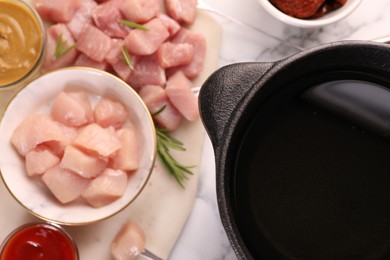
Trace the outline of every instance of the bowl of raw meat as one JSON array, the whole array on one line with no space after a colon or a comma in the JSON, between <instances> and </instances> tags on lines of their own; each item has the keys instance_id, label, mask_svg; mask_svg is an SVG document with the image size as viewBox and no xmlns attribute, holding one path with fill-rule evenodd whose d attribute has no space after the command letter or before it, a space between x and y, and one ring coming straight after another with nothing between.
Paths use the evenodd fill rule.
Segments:
<instances>
[{"instance_id":1,"label":"bowl of raw meat","mask_svg":"<svg viewBox=\"0 0 390 260\"><path fill-rule=\"evenodd\" d=\"M259 2L268 13L277 19L289 25L302 28L316 28L328 25L339 21L345 18L353 12L361 2L361 0L315 0L311 1L295 0L286 1L278 0L259 0Z\"/></svg>"},{"instance_id":2,"label":"bowl of raw meat","mask_svg":"<svg viewBox=\"0 0 390 260\"><path fill-rule=\"evenodd\" d=\"M0 163L1 177L10 193L27 211L44 220L64 225L82 225L96 222L113 216L131 204L145 187L154 166L156 151L156 139L153 119L144 103L135 91L123 81L111 74L96 69L73 67L50 72L40 77L20 90L9 103L0 122Z\"/></svg>"}]
</instances>

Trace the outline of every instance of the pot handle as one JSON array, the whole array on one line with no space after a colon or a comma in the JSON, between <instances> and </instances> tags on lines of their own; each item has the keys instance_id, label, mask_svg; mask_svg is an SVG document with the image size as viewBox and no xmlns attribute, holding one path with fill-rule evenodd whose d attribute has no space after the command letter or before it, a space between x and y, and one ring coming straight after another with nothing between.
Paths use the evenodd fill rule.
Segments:
<instances>
[{"instance_id":1,"label":"pot handle","mask_svg":"<svg viewBox=\"0 0 390 260\"><path fill-rule=\"evenodd\" d=\"M222 140L225 129L233 112L238 105L248 92L255 84L275 63L249 62L247 63L237 63L225 66L219 69L208 78L201 88L199 95L199 106L202 120L208 134L212 142L214 149L218 150Z\"/></svg>"}]
</instances>

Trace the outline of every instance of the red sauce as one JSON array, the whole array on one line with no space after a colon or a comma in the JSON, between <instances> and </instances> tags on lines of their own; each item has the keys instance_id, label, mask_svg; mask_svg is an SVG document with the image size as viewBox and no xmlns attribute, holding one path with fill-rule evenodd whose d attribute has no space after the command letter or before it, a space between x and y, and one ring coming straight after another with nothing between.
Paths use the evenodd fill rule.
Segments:
<instances>
[{"instance_id":1,"label":"red sauce","mask_svg":"<svg viewBox=\"0 0 390 260\"><path fill-rule=\"evenodd\" d=\"M77 260L78 258L77 250L71 238L64 233L61 229L53 225L41 223L40 224L36 224L24 226L17 230L9 237L7 242L4 245L1 254L1 260L44 260L54 259L59 260Z\"/></svg>"},{"instance_id":2,"label":"red sauce","mask_svg":"<svg viewBox=\"0 0 390 260\"><path fill-rule=\"evenodd\" d=\"M270 0L271 3L280 10L290 16L302 19L312 19L320 17L328 13L341 7L345 4L347 0Z\"/></svg>"}]
</instances>

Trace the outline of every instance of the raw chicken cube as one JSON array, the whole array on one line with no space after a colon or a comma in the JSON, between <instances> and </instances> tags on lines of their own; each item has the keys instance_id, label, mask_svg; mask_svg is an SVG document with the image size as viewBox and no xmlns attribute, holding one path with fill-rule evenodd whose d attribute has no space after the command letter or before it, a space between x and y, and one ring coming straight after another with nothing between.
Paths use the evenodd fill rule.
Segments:
<instances>
[{"instance_id":1,"label":"raw chicken cube","mask_svg":"<svg viewBox=\"0 0 390 260\"><path fill-rule=\"evenodd\" d=\"M100 70L109 71L110 67L110 65L105 61L100 62L92 59L83 53L81 53L77 58L75 62L75 66L90 67L95 68Z\"/></svg>"},{"instance_id":2,"label":"raw chicken cube","mask_svg":"<svg viewBox=\"0 0 390 260\"><path fill-rule=\"evenodd\" d=\"M124 58L120 58L117 62L111 65L115 72L122 80L127 81L129 78L133 70L133 68L129 66L126 62Z\"/></svg>"},{"instance_id":3,"label":"raw chicken cube","mask_svg":"<svg viewBox=\"0 0 390 260\"><path fill-rule=\"evenodd\" d=\"M160 86L147 85L141 88L139 94L152 114L158 111L162 108L165 107L162 111L153 117L157 123L159 127L165 128L169 131L172 131L178 128L182 118L182 116L172 104L169 100L167 95L164 89Z\"/></svg>"},{"instance_id":4,"label":"raw chicken cube","mask_svg":"<svg viewBox=\"0 0 390 260\"><path fill-rule=\"evenodd\" d=\"M166 78L165 71L160 65L156 56L157 55L151 55L149 56L144 56L140 57L134 61L134 68L127 81L133 88L138 89L146 85L156 85L163 86L166 82Z\"/></svg>"},{"instance_id":5,"label":"raw chicken cube","mask_svg":"<svg viewBox=\"0 0 390 260\"><path fill-rule=\"evenodd\" d=\"M62 131L64 136L63 140L59 141L53 141L45 142L45 144L49 149L50 147L50 151L60 158L63 156L66 146L70 145L77 136L78 134L78 129L76 128L67 126L59 122L55 121L55 122L59 127Z\"/></svg>"},{"instance_id":6,"label":"raw chicken cube","mask_svg":"<svg viewBox=\"0 0 390 260\"><path fill-rule=\"evenodd\" d=\"M47 41L45 58L44 58L42 66L42 70L45 72L68 66L72 65L76 58L78 53L76 49L74 48L75 42L70 32L65 24L60 23L50 26L47 30ZM61 43L63 47L63 52L57 52L58 57L56 54L56 50L58 43ZM66 54L65 50L70 49ZM59 40L61 36L61 41Z\"/></svg>"},{"instance_id":7,"label":"raw chicken cube","mask_svg":"<svg viewBox=\"0 0 390 260\"><path fill-rule=\"evenodd\" d=\"M60 162L60 158L53 154L53 153L43 146L39 146L29 152L28 152L25 158L25 163L26 169L28 176L40 175L44 173L49 169L55 166Z\"/></svg>"},{"instance_id":8,"label":"raw chicken cube","mask_svg":"<svg viewBox=\"0 0 390 260\"><path fill-rule=\"evenodd\" d=\"M67 26L69 30L75 39L79 39L78 38L85 24L91 24L93 23L92 16L91 14L93 9L97 6L97 3L93 0L83 0L71 19L67 24Z\"/></svg>"},{"instance_id":9,"label":"raw chicken cube","mask_svg":"<svg viewBox=\"0 0 390 260\"><path fill-rule=\"evenodd\" d=\"M46 20L56 22L69 22L78 7L80 3L79 0L56 1L52 0L35 0L35 8L41 17Z\"/></svg>"},{"instance_id":10,"label":"raw chicken cube","mask_svg":"<svg viewBox=\"0 0 390 260\"><path fill-rule=\"evenodd\" d=\"M165 0L165 4L167 11L168 15L180 23L193 24L196 18L197 7L197 0Z\"/></svg>"},{"instance_id":11,"label":"raw chicken cube","mask_svg":"<svg viewBox=\"0 0 390 260\"><path fill-rule=\"evenodd\" d=\"M61 160L60 166L64 169L71 171L78 174L84 178L94 178L99 174L105 169L107 164L107 160L94 156L89 155L84 153L78 149L72 146L67 146L65 150L63 158Z\"/></svg>"},{"instance_id":12,"label":"raw chicken cube","mask_svg":"<svg viewBox=\"0 0 390 260\"><path fill-rule=\"evenodd\" d=\"M92 105L89 98L89 94L84 90L70 90L66 92L68 93L68 95L80 104L84 109L87 121L89 123L93 122L93 110ZM77 88L77 85L75 85L71 87ZM71 86L72 85L69 85L69 89Z\"/></svg>"},{"instance_id":13,"label":"raw chicken cube","mask_svg":"<svg viewBox=\"0 0 390 260\"><path fill-rule=\"evenodd\" d=\"M68 203L75 200L80 196L82 191L86 188L90 180L80 177L79 175L61 168L61 167L57 165L47 171L42 176L42 180L55 197L63 204Z\"/></svg>"},{"instance_id":14,"label":"raw chicken cube","mask_svg":"<svg viewBox=\"0 0 390 260\"><path fill-rule=\"evenodd\" d=\"M107 128L103 128L95 123L93 123L88 125L81 130L79 134L74 141L73 145L89 153L96 153L104 157L107 157L119 150L121 147L121 145L115 134L115 129L112 127Z\"/></svg>"},{"instance_id":15,"label":"raw chicken cube","mask_svg":"<svg viewBox=\"0 0 390 260\"><path fill-rule=\"evenodd\" d=\"M121 11L125 19L136 23L143 23L147 22L153 18L159 13L160 9L160 0L124 0L124 2L120 8Z\"/></svg>"},{"instance_id":16,"label":"raw chicken cube","mask_svg":"<svg viewBox=\"0 0 390 260\"><path fill-rule=\"evenodd\" d=\"M11 142L18 152L23 156L24 156L30 151L39 145L51 141L62 142L65 138L64 134L58 125L49 116L41 115L33 115L28 117L16 128L11 137Z\"/></svg>"},{"instance_id":17,"label":"raw chicken cube","mask_svg":"<svg viewBox=\"0 0 390 260\"><path fill-rule=\"evenodd\" d=\"M91 121L90 116L92 116L87 113L92 111L87 109L81 102L66 92L62 91L55 99L52 105L51 111L51 115L53 119L65 125L69 126L73 126L75 127L83 125Z\"/></svg>"},{"instance_id":18,"label":"raw chicken cube","mask_svg":"<svg viewBox=\"0 0 390 260\"><path fill-rule=\"evenodd\" d=\"M206 54L206 41L203 35L195 32L189 31L188 29L182 28L174 37L172 40L173 43L188 43L194 46L194 56L192 61L190 64L170 69L170 75L173 71L182 70L188 79L192 79L200 75L200 74L203 69L204 62Z\"/></svg>"},{"instance_id":19,"label":"raw chicken cube","mask_svg":"<svg viewBox=\"0 0 390 260\"><path fill-rule=\"evenodd\" d=\"M80 35L76 44L76 48L81 52L82 52L94 60L101 62L105 59L105 57L112 47L112 41L110 37L97 28L91 25L86 24L84 27Z\"/></svg>"},{"instance_id":20,"label":"raw chicken cube","mask_svg":"<svg viewBox=\"0 0 390 260\"><path fill-rule=\"evenodd\" d=\"M111 244L110 250L112 257L116 260L135 260L139 254L144 251L145 239L145 235L143 229L139 225L132 221L127 221L115 237Z\"/></svg>"},{"instance_id":21,"label":"raw chicken cube","mask_svg":"<svg viewBox=\"0 0 390 260\"><path fill-rule=\"evenodd\" d=\"M169 33L167 29L163 24L159 18L155 18L143 25L149 30L145 31L140 29L132 29L126 38L124 43L129 52L133 54L140 55L149 55L155 52L162 43L169 37Z\"/></svg>"},{"instance_id":22,"label":"raw chicken cube","mask_svg":"<svg viewBox=\"0 0 390 260\"><path fill-rule=\"evenodd\" d=\"M120 11L120 6L122 6L125 0L111 0L99 5L93 10L92 15L94 21L96 25L100 30L106 34L111 37L120 38L124 38L129 34L130 28L118 22L124 19Z\"/></svg>"},{"instance_id":23,"label":"raw chicken cube","mask_svg":"<svg viewBox=\"0 0 390 260\"><path fill-rule=\"evenodd\" d=\"M119 129L127 119L128 114L124 106L120 103L107 98L102 98L95 106L94 114L95 122L101 126L105 128L111 126L115 128L115 129Z\"/></svg>"},{"instance_id":24,"label":"raw chicken cube","mask_svg":"<svg viewBox=\"0 0 390 260\"><path fill-rule=\"evenodd\" d=\"M186 119L190 121L196 121L199 117L198 99L191 90L192 82L188 79L185 76L182 71L178 71L169 78L167 82L165 90L169 99L173 105Z\"/></svg>"},{"instance_id":25,"label":"raw chicken cube","mask_svg":"<svg viewBox=\"0 0 390 260\"><path fill-rule=\"evenodd\" d=\"M177 33L180 29L181 27L179 23L178 22L167 15L163 13L159 13L157 16L162 22L163 24L167 29L170 35L171 36L172 36Z\"/></svg>"},{"instance_id":26,"label":"raw chicken cube","mask_svg":"<svg viewBox=\"0 0 390 260\"><path fill-rule=\"evenodd\" d=\"M126 127L121 129L117 130L117 136L122 145L121 149L113 156L111 160L111 164L112 168L116 169L120 169L126 171L133 171L137 169L139 165L139 156L138 152L140 147L137 140L136 131L133 127Z\"/></svg>"},{"instance_id":27,"label":"raw chicken cube","mask_svg":"<svg viewBox=\"0 0 390 260\"><path fill-rule=\"evenodd\" d=\"M169 42L164 42L159 48L157 52L157 57L162 68L166 68L175 67L181 65L185 65L189 64L192 60L194 55L194 48L192 44L186 43L182 43L176 44Z\"/></svg>"},{"instance_id":28,"label":"raw chicken cube","mask_svg":"<svg viewBox=\"0 0 390 260\"><path fill-rule=\"evenodd\" d=\"M122 52L122 48L124 48L123 41L122 39L113 39L113 46L112 48L106 56L105 59L108 63L110 63L112 67L118 76L122 79L126 81L129 77L132 72L132 66L129 66L126 61L123 53ZM131 61L132 63L134 59L133 55L129 54Z\"/></svg>"},{"instance_id":29,"label":"raw chicken cube","mask_svg":"<svg viewBox=\"0 0 390 260\"><path fill-rule=\"evenodd\" d=\"M123 57L122 50L123 46L124 48L124 41L121 39L114 39L116 38L112 39L112 47L108 53L107 54L105 58L106 61L111 64L114 64L119 61L122 55Z\"/></svg>"},{"instance_id":30,"label":"raw chicken cube","mask_svg":"<svg viewBox=\"0 0 390 260\"><path fill-rule=\"evenodd\" d=\"M97 208L102 207L116 200L122 196L126 190L128 179L126 172L119 170L115 170L108 168L104 170L104 172L91 181L87 187L82 193L82 197L91 205Z\"/></svg>"}]
</instances>

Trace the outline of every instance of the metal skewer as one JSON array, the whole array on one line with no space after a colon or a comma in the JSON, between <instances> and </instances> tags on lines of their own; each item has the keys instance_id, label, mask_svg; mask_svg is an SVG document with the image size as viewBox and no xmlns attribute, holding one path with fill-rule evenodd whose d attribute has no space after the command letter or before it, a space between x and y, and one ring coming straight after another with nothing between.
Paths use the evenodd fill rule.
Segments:
<instances>
[{"instance_id":1,"label":"metal skewer","mask_svg":"<svg viewBox=\"0 0 390 260\"><path fill-rule=\"evenodd\" d=\"M145 248L144 252L141 253L141 254L143 257L143 259L152 260L163 260L163 259L159 257L150 251L146 249Z\"/></svg>"}]
</instances>

